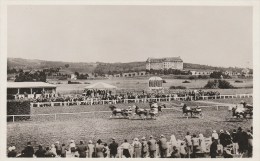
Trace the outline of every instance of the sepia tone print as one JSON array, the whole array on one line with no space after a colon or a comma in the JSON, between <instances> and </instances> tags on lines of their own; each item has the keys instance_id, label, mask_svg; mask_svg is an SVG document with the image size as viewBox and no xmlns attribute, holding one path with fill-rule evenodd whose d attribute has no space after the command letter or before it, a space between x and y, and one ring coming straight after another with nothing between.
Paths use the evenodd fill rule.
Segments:
<instances>
[{"instance_id":1,"label":"sepia tone print","mask_svg":"<svg viewBox=\"0 0 260 161\"><path fill-rule=\"evenodd\" d=\"M252 6L183 6L113 5L8 5L7 10L7 120L7 138L6 153L7 157L29 157L40 158L44 157L67 158L219 158L252 158L253 154L253 73L252 24L253 10Z\"/></svg>"}]
</instances>

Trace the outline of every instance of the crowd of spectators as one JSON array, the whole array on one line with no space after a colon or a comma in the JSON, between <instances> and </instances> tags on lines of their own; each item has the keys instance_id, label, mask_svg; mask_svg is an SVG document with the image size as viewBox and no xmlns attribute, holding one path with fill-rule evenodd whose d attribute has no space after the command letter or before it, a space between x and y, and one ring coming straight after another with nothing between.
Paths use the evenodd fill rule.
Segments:
<instances>
[{"instance_id":1,"label":"crowd of spectators","mask_svg":"<svg viewBox=\"0 0 260 161\"><path fill-rule=\"evenodd\" d=\"M229 132L230 131L221 130L217 133L214 129L210 138L205 138L201 132L198 136L187 132L185 137L181 140L176 138L175 135L171 135L169 141L163 134L158 138L151 135L149 138L143 137L139 140L139 138L135 138L130 143L126 138L122 143L118 143L115 138L111 138L111 143L106 143L99 139L95 143L90 140L86 143L82 140L77 143L73 140L66 144L58 141L51 145L44 146L41 144L36 147L32 146L31 142L28 142L26 147L18 154L13 143L8 149L8 157L59 157L64 158L68 157L91 158L119 158L123 157L128 158L132 157L135 158L154 158L158 157L165 158L198 158L209 157L213 158L220 157L228 158L237 157L252 157L252 153L253 145L252 146L253 133L252 128L245 131L240 127L239 128Z\"/></svg>"},{"instance_id":2,"label":"crowd of spectators","mask_svg":"<svg viewBox=\"0 0 260 161\"><path fill-rule=\"evenodd\" d=\"M93 104L101 104L103 100L104 101L115 101L118 103L124 103L126 99L128 104L129 103L137 101L136 100L153 98L154 99L161 99L161 101L165 101L169 100L169 98L173 99L176 98L181 97L188 101L191 100L197 100L202 99L201 96L218 96L221 94L217 91L213 91L193 90L180 90L172 92L158 93L152 92L154 93L142 92L128 92L124 93L112 94L112 92L108 90L99 90L95 91L87 91L82 94L83 95L62 95L58 93L59 94L42 94L40 97L36 98L37 97L29 99L33 102L71 102L84 101L89 102L92 100L94 100Z\"/></svg>"}]
</instances>

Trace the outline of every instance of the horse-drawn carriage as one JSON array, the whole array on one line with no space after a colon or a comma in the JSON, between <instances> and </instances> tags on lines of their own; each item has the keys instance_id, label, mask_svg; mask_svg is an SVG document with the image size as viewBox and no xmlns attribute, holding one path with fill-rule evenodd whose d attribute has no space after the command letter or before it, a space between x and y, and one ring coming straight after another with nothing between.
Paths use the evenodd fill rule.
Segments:
<instances>
[{"instance_id":1,"label":"horse-drawn carriage","mask_svg":"<svg viewBox=\"0 0 260 161\"><path fill-rule=\"evenodd\" d=\"M197 106L195 107L190 107L185 104L181 103L183 104L181 104L183 113L183 117L190 118L188 117L193 118L202 118L203 116L203 114L201 108Z\"/></svg>"},{"instance_id":2,"label":"horse-drawn carriage","mask_svg":"<svg viewBox=\"0 0 260 161\"><path fill-rule=\"evenodd\" d=\"M228 110L229 111L227 117L226 116L226 121L242 121L250 119L252 119L253 115L253 105L248 104L243 101L240 102L242 103L235 105L237 106L230 106Z\"/></svg>"},{"instance_id":3,"label":"horse-drawn carriage","mask_svg":"<svg viewBox=\"0 0 260 161\"><path fill-rule=\"evenodd\" d=\"M140 119L144 120L151 119L156 119L156 116L157 118L159 112L163 112L162 111L161 109L166 107L165 104L159 105L155 102L151 102L153 103L150 103L150 109L143 109L135 105L134 104L132 108L130 105L128 109L120 109L114 106L115 105L110 105L109 108L111 109L112 113L113 114L109 117L112 118L116 118L133 119Z\"/></svg>"}]
</instances>

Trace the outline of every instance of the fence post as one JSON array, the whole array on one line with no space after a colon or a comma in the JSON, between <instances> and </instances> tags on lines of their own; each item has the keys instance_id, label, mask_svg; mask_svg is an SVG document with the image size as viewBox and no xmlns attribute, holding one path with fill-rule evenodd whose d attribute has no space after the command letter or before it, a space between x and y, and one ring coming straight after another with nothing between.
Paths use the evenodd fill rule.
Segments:
<instances>
[{"instance_id":1,"label":"fence post","mask_svg":"<svg viewBox=\"0 0 260 161\"><path fill-rule=\"evenodd\" d=\"M57 118L56 114L53 115L55 115L55 122Z\"/></svg>"},{"instance_id":2,"label":"fence post","mask_svg":"<svg viewBox=\"0 0 260 161\"><path fill-rule=\"evenodd\" d=\"M14 123L14 118L15 116L13 114L12 118L13 116L13 121Z\"/></svg>"}]
</instances>

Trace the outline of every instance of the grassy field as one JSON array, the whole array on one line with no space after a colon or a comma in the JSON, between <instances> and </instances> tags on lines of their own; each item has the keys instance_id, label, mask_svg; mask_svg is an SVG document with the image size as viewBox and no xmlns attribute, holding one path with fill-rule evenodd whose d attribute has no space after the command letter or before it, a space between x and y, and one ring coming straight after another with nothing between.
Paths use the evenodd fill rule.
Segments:
<instances>
[{"instance_id":1,"label":"grassy field","mask_svg":"<svg viewBox=\"0 0 260 161\"><path fill-rule=\"evenodd\" d=\"M101 139L107 143L111 137L116 137L118 142L122 143L123 139L128 139L130 142L135 137L141 138L143 136L153 135L158 138L163 133L169 140L171 134L175 134L178 139L182 139L187 131L197 134L202 133L207 137L209 137L212 130L221 130L219 129L231 130L240 126L245 129L252 127L252 120L241 122L229 122L225 121L227 114L227 109L223 107L217 111L215 108L202 108L204 116L202 119L193 118L189 119L183 118L180 107L173 106L176 104L180 104L180 102L167 102L167 106L172 109L163 109L163 111L156 120L138 120L116 119L109 119L111 112L101 113L95 112L97 113L74 115L59 115L55 122L53 116L47 117L40 117L38 116L29 121L10 123L7 124L7 144L15 143L18 151L20 151L25 145L27 141L32 141L33 145L35 146L39 144L49 145L59 140L62 143L68 143L70 139L74 139L78 143L80 139L86 141L90 140L97 141L97 139ZM33 108L33 114L46 113L71 112L76 112L99 111L108 110L108 107L103 105L99 105L95 106L77 106L63 107ZM209 105L209 103L190 102L188 105L192 106L195 105ZM233 103L234 100L225 99L226 103ZM128 105L123 105L119 105L119 108L128 107ZM147 104L140 104L140 107L147 107Z\"/></svg>"},{"instance_id":2,"label":"grassy field","mask_svg":"<svg viewBox=\"0 0 260 161\"><path fill-rule=\"evenodd\" d=\"M57 86L57 92L64 94L73 94L71 93L81 94L86 86L93 83L99 82L103 82L117 86L120 89L124 89L143 90L147 90L148 88L148 78L111 78L113 79L95 80L77 80L83 84L67 84L67 81L58 81L63 84L56 84ZM185 80L181 79L165 79L166 83L162 84L164 88L167 89L171 86L184 86L189 89L190 88L203 88L206 84L208 80L206 79L190 80L189 79L190 83L181 83ZM224 94L230 94L235 92L238 93L252 93L253 82L252 79L242 79L244 83L235 83L235 80L239 80L237 79L228 79L229 82L236 87L243 88L241 89L229 89L225 90L221 89L217 89L220 91ZM49 82L56 83L57 83L57 81L51 81Z\"/></svg>"}]
</instances>

